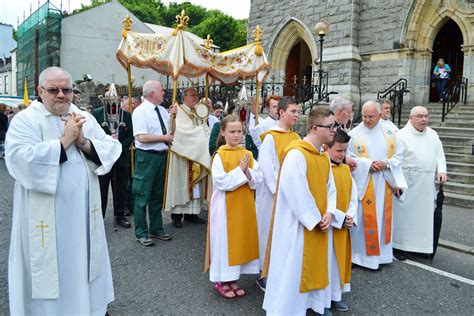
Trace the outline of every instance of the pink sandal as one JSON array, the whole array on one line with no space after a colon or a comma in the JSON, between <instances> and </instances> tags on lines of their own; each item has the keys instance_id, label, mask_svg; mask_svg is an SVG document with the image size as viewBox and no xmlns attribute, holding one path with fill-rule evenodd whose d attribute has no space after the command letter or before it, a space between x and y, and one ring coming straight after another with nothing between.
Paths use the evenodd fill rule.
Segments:
<instances>
[{"instance_id":1,"label":"pink sandal","mask_svg":"<svg viewBox=\"0 0 474 316\"><path fill-rule=\"evenodd\" d=\"M236 281L229 282L229 284L230 287L233 291L237 297L242 297L246 295L246 291L242 288L240 286Z\"/></svg>"},{"instance_id":2,"label":"pink sandal","mask_svg":"<svg viewBox=\"0 0 474 316\"><path fill-rule=\"evenodd\" d=\"M221 296L227 299L233 299L238 296L233 290L230 285L226 282L216 282L213 287L219 294ZM234 294L232 295L234 296L229 296L230 293Z\"/></svg>"}]
</instances>

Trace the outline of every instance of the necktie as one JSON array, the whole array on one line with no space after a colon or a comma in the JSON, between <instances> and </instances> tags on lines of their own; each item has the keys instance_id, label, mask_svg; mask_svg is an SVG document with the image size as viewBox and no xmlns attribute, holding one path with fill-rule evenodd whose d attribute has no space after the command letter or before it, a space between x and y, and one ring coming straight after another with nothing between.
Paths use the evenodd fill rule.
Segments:
<instances>
[{"instance_id":1,"label":"necktie","mask_svg":"<svg viewBox=\"0 0 474 316\"><path fill-rule=\"evenodd\" d=\"M167 131L163 120L160 112L158 107L156 105L155 110L157 112L161 127L161 128L163 135L167 135Z\"/></svg>"}]
</instances>

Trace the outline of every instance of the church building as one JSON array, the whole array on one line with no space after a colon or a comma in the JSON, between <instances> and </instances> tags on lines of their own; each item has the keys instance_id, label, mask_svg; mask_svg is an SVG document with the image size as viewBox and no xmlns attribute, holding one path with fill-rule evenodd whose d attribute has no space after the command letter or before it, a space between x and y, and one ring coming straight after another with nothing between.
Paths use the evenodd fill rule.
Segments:
<instances>
[{"instance_id":1,"label":"church building","mask_svg":"<svg viewBox=\"0 0 474 316\"><path fill-rule=\"evenodd\" d=\"M340 96L351 99L356 105L377 97L377 92L384 90L401 78L407 79L409 93L405 100L416 106L437 101L436 87L431 75L438 59L443 58L452 70L452 79L457 80L468 79L468 101L474 100L474 1L470 0L299 0L284 1L264 0L252 0L250 12L248 29L252 30L258 25L263 29L263 45L272 70L270 77L277 81L291 82L295 76L309 80L318 76L320 40L323 39L322 69L328 72L328 90L338 92ZM323 20L330 28L323 37L315 33L315 25Z\"/></svg>"}]
</instances>

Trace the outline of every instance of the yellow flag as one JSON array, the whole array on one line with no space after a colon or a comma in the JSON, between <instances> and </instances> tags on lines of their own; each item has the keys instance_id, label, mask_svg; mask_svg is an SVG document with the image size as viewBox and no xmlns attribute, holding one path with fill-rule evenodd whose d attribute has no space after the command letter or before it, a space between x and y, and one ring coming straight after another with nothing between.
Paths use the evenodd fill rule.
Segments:
<instances>
[{"instance_id":1,"label":"yellow flag","mask_svg":"<svg viewBox=\"0 0 474 316\"><path fill-rule=\"evenodd\" d=\"M25 78L24 85L24 92L23 103L27 106L28 106L30 102L28 96L28 87L27 78Z\"/></svg>"}]
</instances>

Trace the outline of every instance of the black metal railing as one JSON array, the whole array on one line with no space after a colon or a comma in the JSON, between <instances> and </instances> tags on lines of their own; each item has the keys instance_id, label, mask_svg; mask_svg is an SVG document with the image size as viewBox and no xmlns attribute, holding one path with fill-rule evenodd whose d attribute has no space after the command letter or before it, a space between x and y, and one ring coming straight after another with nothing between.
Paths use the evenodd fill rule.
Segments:
<instances>
[{"instance_id":1,"label":"black metal railing","mask_svg":"<svg viewBox=\"0 0 474 316\"><path fill-rule=\"evenodd\" d=\"M297 102L301 104L303 113L317 104L323 101L328 101L328 96L337 92L328 92L328 73L324 72L322 85L319 85L318 78L312 80L305 77L301 78L294 77L290 80L285 82L267 81L262 83L259 90L260 96L264 101L268 95L290 96L294 97ZM240 81L233 85L215 84L209 85L208 90L209 97L213 102L220 101L224 103L237 99L238 95L244 84L250 96L256 95L256 82L252 80ZM205 86L204 81L199 81L194 83L188 82L178 85L177 99L180 103L181 99L182 91L188 87L193 86L197 88L200 96L204 98ZM168 87L165 86L164 106L169 106L172 98L172 88L170 84Z\"/></svg>"},{"instance_id":2,"label":"black metal railing","mask_svg":"<svg viewBox=\"0 0 474 316\"><path fill-rule=\"evenodd\" d=\"M407 79L401 78L389 87L383 91L377 92L377 100L381 100L386 99L390 100L392 102L392 106L391 110L393 122L399 126L401 125L402 111L403 104L404 100L404 95L410 91L407 88Z\"/></svg>"},{"instance_id":3,"label":"black metal railing","mask_svg":"<svg viewBox=\"0 0 474 316\"><path fill-rule=\"evenodd\" d=\"M468 82L467 78L463 77L462 79L457 78L449 81L447 86L445 90L445 97L443 100L442 118L442 122L444 122L447 115L459 102L466 104L467 98Z\"/></svg>"},{"instance_id":4,"label":"black metal railing","mask_svg":"<svg viewBox=\"0 0 474 316\"><path fill-rule=\"evenodd\" d=\"M328 92L328 71L323 74L321 85L319 83L319 77L312 79L294 77L290 80L282 82L272 81L266 81L261 84L259 91L260 97L264 100L268 95L289 96L294 97L301 106L301 110L303 114L309 109L323 101L328 102L330 94L335 94L338 92ZM244 84L250 96L256 95L256 82L252 80L239 81L232 85L216 84L210 84L208 88L208 96L214 102L221 101L225 104L236 99ZM198 91L200 98L203 98L205 94L205 84L204 80L195 80L194 82L188 81L179 83L177 89L177 101L182 103L182 94L185 89L191 87L196 87ZM164 95L163 106L168 107L172 101L173 90L172 81L171 80L163 84ZM128 87L125 85L115 85L119 95L128 95ZM134 86L132 89L132 95L141 95L142 87ZM101 106L101 102L99 98L92 96L90 102L95 106ZM104 87L97 87L97 94L101 96Z\"/></svg>"}]
</instances>

